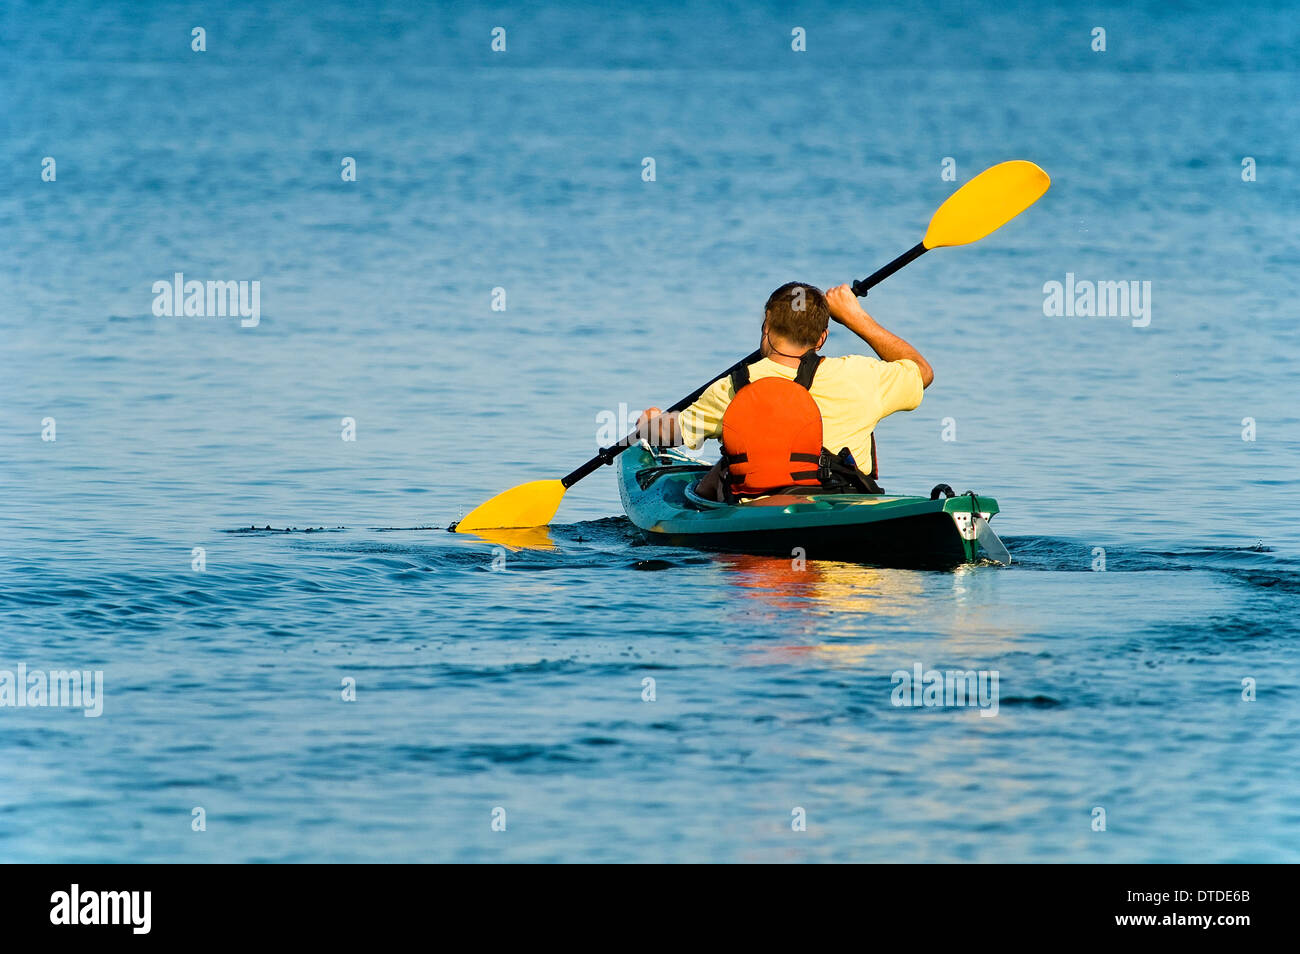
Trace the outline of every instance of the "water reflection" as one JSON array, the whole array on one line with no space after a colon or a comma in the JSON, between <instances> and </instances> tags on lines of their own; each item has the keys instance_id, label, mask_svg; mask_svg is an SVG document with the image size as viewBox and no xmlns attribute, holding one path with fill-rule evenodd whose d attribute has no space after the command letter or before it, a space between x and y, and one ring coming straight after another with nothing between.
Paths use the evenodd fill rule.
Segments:
<instances>
[{"instance_id":1,"label":"water reflection","mask_svg":"<svg viewBox=\"0 0 1300 954\"><path fill-rule=\"evenodd\" d=\"M474 536L492 544L504 547L511 551L528 550L554 550L556 546L547 526L541 527L519 528L483 529L472 531L458 531L467 536Z\"/></svg>"},{"instance_id":2,"label":"water reflection","mask_svg":"<svg viewBox=\"0 0 1300 954\"><path fill-rule=\"evenodd\" d=\"M997 587L997 567L965 566L946 572L893 569L830 561L809 561L803 566L790 559L740 555L718 556L734 593L758 605L749 608L770 616L790 638L789 644L777 646L753 644L746 647L752 661L760 665L805 662L841 667L857 667L879 653L918 652L917 640L931 645L931 651L976 660L1015 648L1023 626L990 607L990 588Z\"/></svg>"},{"instance_id":3,"label":"water reflection","mask_svg":"<svg viewBox=\"0 0 1300 954\"><path fill-rule=\"evenodd\" d=\"M834 666L856 666L884 648L864 630L864 618L900 618L914 614L924 588L923 575L915 571L887 569L833 561L797 561L789 559L743 555L719 556L718 564L724 568L735 593L758 602L780 615L793 636L804 635L810 642L795 645L753 647L759 664L814 659Z\"/></svg>"},{"instance_id":4,"label":"water reflection","mask_svg":"<svg viewBox=\"0 0 1300 954\"><path fill-rule=\"evenodd\" d=\"M900 615L908 611L924 588L924 574L919 571L877 568L860 564L829 561L798 561L789 559L746 555L723 555L717 561L728 573L729 581L740 594L763 602L775 608L842 613Z\"/></svg>"}]
</instances>

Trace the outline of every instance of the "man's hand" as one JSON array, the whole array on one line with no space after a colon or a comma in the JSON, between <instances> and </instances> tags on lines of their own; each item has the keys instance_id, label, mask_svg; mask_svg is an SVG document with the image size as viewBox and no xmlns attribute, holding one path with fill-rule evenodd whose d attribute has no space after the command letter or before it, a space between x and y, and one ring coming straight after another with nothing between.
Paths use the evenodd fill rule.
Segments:
<instances>
[{"instance_id":1,"label":"man's hand","mask_svg":"<svg viewBox=\"0 0 1300 954\"><path fill-rule=\"evenodd\" d=\"M664 414L658 407L652 407L643 411L638 418L636 429L638 438L656 446L674 446L680 443L677 422L678 415L674 413Z\"/></svg>"},{"instance_id":2,"label":"man's hand","mask_svg":"<svg viewBox=\"0 0 1300 954\"><path fill-rule=\"evenodd\" d=\"M831 316L837 323L847 324L851 319L865 314L856 295L854 295L849 284L844 284L830 289L825 295Z\"/></svg>"},{"instance_id":3,"label":"man's hand","mask_svg":"<svg viewBox=\"0 0 1300 954\"><path fill-rule=\"evenodd\" d=\"M910 343L879 325L861 306L850 285L846 284L830 289L826 294L829 309L834 320L846 327L871 346L878 356L884 361L912 360L917 366L922 378L923 387L928 388L934 379L934 373L928 362Z\"/></svg>"}]
</instances>

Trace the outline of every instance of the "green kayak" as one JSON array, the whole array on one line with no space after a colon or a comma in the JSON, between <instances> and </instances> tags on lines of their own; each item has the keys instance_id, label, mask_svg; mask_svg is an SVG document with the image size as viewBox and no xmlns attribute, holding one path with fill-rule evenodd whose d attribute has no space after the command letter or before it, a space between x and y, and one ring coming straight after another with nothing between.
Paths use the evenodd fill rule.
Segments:
<instances>
[{"instance_id":1,"label":"green kayak","mask_svg":"<svg viewBox=\"0 0 1300 954\"><path fill-rule=\"evenodd\" d=\"M896 567L949 567L986 558L1009 563L1005 548L988 526L988 519L1000 511L994 498L969 494L932 497L854 494L776 495L729 505L702 499L692 489L709 465L677 450L640 445L629 448L618 459L620 496L629 519L654 543L725 552L840 560Z\"/></svg>"}]
</instances>

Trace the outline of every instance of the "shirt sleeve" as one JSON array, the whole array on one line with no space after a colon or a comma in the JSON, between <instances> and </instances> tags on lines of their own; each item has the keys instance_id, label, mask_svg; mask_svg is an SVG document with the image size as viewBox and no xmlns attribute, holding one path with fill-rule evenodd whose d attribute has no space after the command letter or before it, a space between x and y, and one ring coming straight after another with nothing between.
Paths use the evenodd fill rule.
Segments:
<instances>
[{"instance_id":1,"label":"shirt sleeve","mask_svg":"<svg viewBox=\"0 0 1300 954\"><path fill-rule=\"evenodd\" d=\"M880 401L882 418L898 411L909 411L917 408L923 399L924 389L922 375L916 363L910 359L901 359L896 361L876 362L877 372L879 377L878 390Z\"/></svg>"},{"instance_id":2,"label":"shirt sleeve","mask_svg":"<svg viewBox=\"0 0 1300 954\"><path fill-rule=\"evenodd\" d=\"M685 445L692 449L699 449L707 439L720 439L722 435L722 418L733 396L730 378L724 378L713 383L697 401L681 412L679 418L679 425Z\"/></svg>"}]
</instances>

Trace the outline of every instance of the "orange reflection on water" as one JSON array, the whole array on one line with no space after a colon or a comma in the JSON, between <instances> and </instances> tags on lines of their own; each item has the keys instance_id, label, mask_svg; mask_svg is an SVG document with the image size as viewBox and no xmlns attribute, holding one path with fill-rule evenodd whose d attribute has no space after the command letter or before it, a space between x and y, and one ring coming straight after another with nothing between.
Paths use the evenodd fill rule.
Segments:
<instances>
[{"instance_id":1,"label":"orange reflection on water","mask_svg":"<svg viewBox=\"0 0 1300 954\"><path fill-rule=\"evenodd\" d=\"M790 635L791 643L783 646L746 645L749 661L759 665L804 661L854 668L878 653L897 653L900 641L911 641L911 632L933 642L934 651L975 660L1014 650L1023 634L1024 620L1006 615L1005 607L989 597L1002 569L994 567L964 566L944 572L882 568L832 561L808 561L802 570L792 559L736 555L717 556L717 564L724 569L736 592L761 614L765 612ZM874 636L884 630L891 634L884 642Z\"/></svg>"},{"instance_id":2,"label":"orange reflection on water","mask_svg":"<svg viewBox=\"0 0 1300 954\"><path fill-rule=\"evenodd\" d=\"M743 594L777 608L891 615L904 615L923 591L923 575L917 571L878 568L860 564L831 561L800 561L784 558L729 554L718 557L718 564L728 571L731 583L742 590Z\"/></svg>"},{"instance_id":3,"label":"orange reflection on water","mask_svg":"<svg viewBox=\"0 0 1300 954\"><path fill-rule=\"evenodd\" d=\"M881 644L863 637L862 617L902 617L914 614L923 592L923 575L917 572L830 561L807 561L747 555L722 555L717 560L741 595L780 613L786 624L798 623L791 635L805 634L812 642L787 646L753 648L758 665L813 658L833 665L856 666L883 648Z\"/></svg>"}]
</instances>

